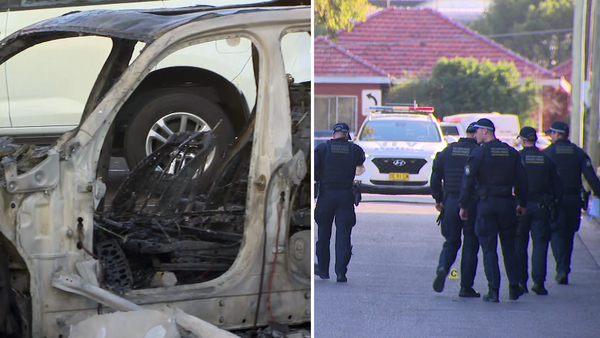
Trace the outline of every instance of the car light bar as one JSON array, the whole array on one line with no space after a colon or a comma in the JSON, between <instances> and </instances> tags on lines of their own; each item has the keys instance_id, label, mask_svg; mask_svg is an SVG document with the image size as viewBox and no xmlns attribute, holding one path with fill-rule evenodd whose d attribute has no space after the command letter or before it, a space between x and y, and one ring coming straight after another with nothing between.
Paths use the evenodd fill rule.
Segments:
<instances>
[{"instance_id":1,"label":"car light bar","mask_svg":"<svg viewBox=\"0 0 600 338\"><path fill-rule=\"evenodd\" d=\"M435 111L434 107L424 107L404 106L377 106L368 108L373 111L380 111L383 113L420 113L431 114Z\"/></svg>"}]
</instances>

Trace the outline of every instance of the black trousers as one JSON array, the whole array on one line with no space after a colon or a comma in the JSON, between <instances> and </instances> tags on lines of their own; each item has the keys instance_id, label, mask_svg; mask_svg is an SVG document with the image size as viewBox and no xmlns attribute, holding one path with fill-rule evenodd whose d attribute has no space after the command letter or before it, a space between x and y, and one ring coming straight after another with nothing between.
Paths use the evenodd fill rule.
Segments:
<instances>
[{"instance_id":1,"label":"black trousers","mask_svg":"<svg viewBox=\"0 0 600 338\"><path fill-rule=\"evenodd\" d=\"M527 212L520 221L519 230L517 236L517 261L519 273L519 283L526 284L529 278L528 271L528 247L530 236L532 243L531 275L534 283L543 284L546 278L547 255L551 232L550 230L549 211L547 208L540 208L538 201L532 201L527 203Z\"/></svg>"},{"instance_id":2,"label":"black trousers","mask_svg":"<svg viewBox=\"0 0 600 338\"><path fill-rule=\"evenodd\" d=\"M579 230L581 219L581 199L579 195L570 195L564 195L558 213L557 221L551 224L551 246L556 265L556 270L557 274L563 273L567 275L571 272L570 267L573 248L573 244L575 233Z\"/></svg>"},{"instance_id":3,"label":"black trousers","mask_svg":"<svg viewBox=\"0 0 600 338\"><path fill-rule=\"evenodd\" d=\"M475 224L475 233L478 238L482 249L484 262L484 268L488 283L488 287L492 289L500 289L500 274L498 262L497 248L498 238L500 239L505 268L509 284L514 285L518 285L518 274L516 256L516 229L517 231L515 204L514 198L489 197L485 200L479 201L477 205L477 216Z\"/></svg>"},{"instance_id":4,"label":"black trousers","mask_svg":"<svg viewBox=\"0 0 600 338\"><path fill-rule=\"evenodd\" d=\"M351 189L338 190L324 189L320 191L315 210L315 220L318 226L318 239L316 245L316 251L318 262L319 271L325 273L329 272L330 252L330 243L333 221L335 220L336 227L335 264L335 271L337 275L342 275L346 274L348 265L351 257L351 235L352 229L356 222L356 217L354 209L354 197Z\"/></svg>"},{"instance_id":5,"label":"black trousers","mask_svg":"<svg viewBox=\"0 0 600 338\"><path fill-rule=\"evenodd\" d=\"M474 231L474 225L476 217L476 207L473 202L468 208L468 212L469 220L465 221L461 220L459 214L459 209L458 196L451 195L446 198L444 202L444 215L441 226L441 232L445 239L439 259L438 270L442 267L449 271L456 259L458 251L461 246L461 232L464 237L461 262L461 286L466 287L472 287L474 282L478 260L477 256L479 249L479 243Z\"/></svg>"}]
</instances>

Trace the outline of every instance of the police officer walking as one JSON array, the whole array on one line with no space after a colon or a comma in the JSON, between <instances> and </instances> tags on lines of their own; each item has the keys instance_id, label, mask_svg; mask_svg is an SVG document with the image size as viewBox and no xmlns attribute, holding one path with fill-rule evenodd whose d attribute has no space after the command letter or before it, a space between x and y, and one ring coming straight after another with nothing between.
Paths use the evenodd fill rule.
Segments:
<instances>
[{"instance_id":1,"label":"police officer walking","mask_svg":"<svg viewBox=\"0 0 600 338\"><path fill-rule=\"evenodd\" d=\"M548 291L544 287L546 272L548 247L550 239L550 209L557 208L562 198L563 190L562 182L558 174L556 164L546 155L535 146L537 139L537 133L534 128L527 126L522 128L518 137L523 141L523 148L520 152L522 161L526 170L529 184L526 211L526 215L520 216L517 237L517 258L519 273L519 284L523 292L527 293L528 267L528 247L530 232L533 246L532 257L532 276L533 282L532 291L539 295L547 295Z\"/></svg>"},{"instance_id":2,"label":"police officer walking","mask_svg":"<svg viewBox=\"0 0 600 338\"><path fill-rule=\"evenodd\" d=\"M445 279L451 266L455 262L458 251L461 246L461 231L464 236L464 242L461 261L461 287L459 293L459 297L480 297L480 294L473 289L473 285L477 267L479 244L474 232L474 225L476 212L475 203L469 203L468 208L469 219L463 222L459 216L459 198L464 166L471 151L478 146L474 136L475 128L472 123L467 129L467 137L450 144L442 151L437 154L434 160L430 183L433 197L436 202L436 208L441 214L441 232L445 239L440 255L433 286L434 291L439 292L443 291Z\"/></svg>"},{"instance_id":3,"label":"police officer walking","mask_svg":"<svg viewBox=\"0 0 600 338\"><path fill-rule=\"evenodd\" d=\"M595 195L600 197L600 181L596 175L588 155L580 148L568 140L569 128L565 122L555 121L545 133L551 137L553 143L543 151L556 163L564 188L564 195L558 213L557 221L551 223L551 247L556 263L556 281L560 284L568 284L574 236L579 229L581 218L581 209L588 207L583 205L581 195L583 191L581 178L582 174L590 185Z\"/></svg>"},{"instance_id":4,"label":"police officer walking","mask_svg":"<svg viewBox=\"0 0 600 338\"><path fill-rule=\"evenodd\" d=\"M469 204L475 193L476 184L479 201L477 203L477 216L475 224L475 233L478 238L483 252L484 268L488 283L489 291L482 299L487 302L499 302L498 292L500 285L500 273L498 263L497 246L498 236L500 239L506 272L509 282L509 299L516 300L523 294L518 284L518 274L516 258L516 215L523 215L526 211L528 185L527 178L519 153L507 144L497 140L494 133L496 128L490 119L480 119L474 125L477 129L475 133L475 138L482 146L472 150L464 168L464 173L459 200L460 218L467 221ZM515 215L515 201L512 193L513 187L518 201Z\"/></svg>"},{"instance_id":5,"label":"police officer walking","mask_svg":"<svg viewBox=\"0 0 600 338\"><path fill-rule=\"evenodd\" d=\"M319 145L315 148L314 157L315 178L319 184L318 198L314 216L318 227L318 239L316 245L316 251L318 262L315 266L315 274L324 280L329 278L330 241L334 217L336 222L335 269L338 282L347 282L346 272L351 256L351 231L356 222L356 217L354 209L353 180L358 167L364 163L365 157L364 151L358 146L349 141L349 126L344 123L337 123L333 129L333 139Z\"/></svg>"}]
</instances>

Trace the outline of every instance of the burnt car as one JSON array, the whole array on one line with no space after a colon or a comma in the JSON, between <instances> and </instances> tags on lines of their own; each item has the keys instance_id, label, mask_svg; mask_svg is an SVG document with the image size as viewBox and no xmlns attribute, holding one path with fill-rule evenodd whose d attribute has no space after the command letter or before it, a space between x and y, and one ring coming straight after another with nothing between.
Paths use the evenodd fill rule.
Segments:
<instances>
[{"instance_id":1,"label":"burnt car","mask_svg":"<svg viewBox=\"0 0 600 338\"><path fill-rule=\"evenodd\" d=\"M280 331L305 330L311 318L310 193L309 156L311 149L310 82L299 82L287 70L283 40L291 34L311 34L311 8L307 6L192 8L155 11L133 10L98 10L72 13L23 28L0 42L0 64L22 52L53 40L98 37L111 40L113 46L91 90L79 126L51 145L17 144L4 137L0 142L0 336L67 337L71 326L99 312L127 311L162 308L167 304L219 327L242 335L270 324ZM161 60L183 49L226 39L248 39L252 47L251 68L255 77L256 101L247 119L235 121L241 132L225 149L219 148L219 124L208 130L181 130L165 138L165 143L139 162L114 193L107 192L111 148L121 109L141 99L135 93ZM217 170L205 172L208 163L219 165ZM139 42L145 45L139 54L132 52Z\"/></svg>"}]
</instances>

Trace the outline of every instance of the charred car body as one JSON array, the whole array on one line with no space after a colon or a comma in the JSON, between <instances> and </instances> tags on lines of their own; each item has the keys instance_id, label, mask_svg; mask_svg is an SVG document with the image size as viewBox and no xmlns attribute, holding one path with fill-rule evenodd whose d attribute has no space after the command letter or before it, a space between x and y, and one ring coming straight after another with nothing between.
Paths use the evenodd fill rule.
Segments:
<instances>
[{"instance_id":1,"label":"charred car body","mask_svg":"<svg viewBox=\"0 0 600 338\"><path fill-rule=\"evenodd\" d=\"M310 178L307 173L310 150L310 83L295 83L284 65L281 40L288 34L310 34L310 6L268 7L193 8L168 11L95 11L72 13L27 27L1 41L0 64L30 47L52 40L96 36L112 39L113 47L90 93L80 126L62 136L52 147L12 144L9 139L0 140L2 160L0 196L0 333L39 337L67 337L71 325L100 311L152 309L168 304L227 330L256 328L271 322L292 325L310 322ZM257 95L255 106L247 121L235 121L243 126L236 140L223 152L214 146L219 126L209 131L181 131L170 136L165 144L139 163L109 201L105 194L114 125L123 106L127 106L139 86L159 61L182 48L231 38L251 40ZM220 169L209 175L204 172L208 161L216 161ZM132 56L135 45L140 42L147 44L140 55Z\"/></svg>"}]
</instances>

